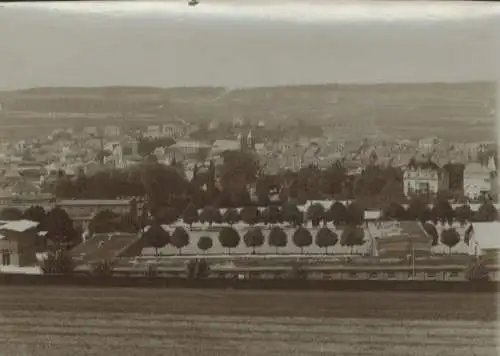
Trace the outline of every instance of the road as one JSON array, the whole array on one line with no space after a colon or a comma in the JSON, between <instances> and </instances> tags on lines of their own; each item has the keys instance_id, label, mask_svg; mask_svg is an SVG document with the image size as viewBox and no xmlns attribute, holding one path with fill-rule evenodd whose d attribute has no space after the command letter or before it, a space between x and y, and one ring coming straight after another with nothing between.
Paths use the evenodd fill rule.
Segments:
<instances>
[{"instance_id":1,"label":"road","mask_svg":"<svg viewBox=\"0 0 500 356\"><path fill-rule=\"evenodd\" d=\"M386 355L390 356L417 355L477 355L497 355L496 295L479 294L475 295L418 293L354 292L323 293L319 292L206 291L150 289L114 289L43 287L0 287L0 356L31 355L121 355L209 355L217 356L234 355Z\"/></svg>"}]
</instances>

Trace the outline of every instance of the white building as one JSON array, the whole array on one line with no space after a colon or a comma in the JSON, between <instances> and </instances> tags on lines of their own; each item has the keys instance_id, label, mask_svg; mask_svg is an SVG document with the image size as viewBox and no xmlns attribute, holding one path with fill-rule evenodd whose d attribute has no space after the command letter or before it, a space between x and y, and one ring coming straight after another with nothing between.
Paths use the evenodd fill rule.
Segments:
<instances>
[{"instance_id":1,"label":"white building","mask_svg":"<svg viewBox=\"0 0 500 356\"><path fill-rule=\"evenodd\" d=\"M414 194L437 194L439 187L439 176L438 171L434 170L426 169L408 169L404 172L403 179L403 184L404 194L407 196Z\"/></svg>"},{"instance_id":2,"label":"white building","mask_svg":"<svg viewBox=\"0 0 500 356\"><path fill-rule=\"evenodd\" d=\"M497 257L500 251L500 222L495 221L493 222L480 222L472 223L472 229L470 234L469 247L469 253L472 255Z\"/></svg>"},{"instance_id":3,"label":"white building","mask_svg":"<svg viewBox=\"0 0 500 356\"><path fill-rule=\"evenodd\" d=\"M121 131L120 128L121 127L110 125L109 125L104 128L104 135L108 137L115 137L120 136Z\"/></svg>"}]
</instances>

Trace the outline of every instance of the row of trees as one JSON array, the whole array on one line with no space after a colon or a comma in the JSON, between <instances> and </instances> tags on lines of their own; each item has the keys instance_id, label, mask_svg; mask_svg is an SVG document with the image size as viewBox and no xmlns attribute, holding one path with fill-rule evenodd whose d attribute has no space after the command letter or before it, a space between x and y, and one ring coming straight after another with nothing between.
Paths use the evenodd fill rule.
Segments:
<instances>
[{"instance_id":1,"label":"row of trees","mask_svg":"<svg viewBox=\"0 0 500 356\"><path fill-rule=\"evenodd\" d=\"M351 250L355 246L360 246L364 244L364 230L359 227L354 227L348 226L343 231L340 237L333 231L326 227L322 227L315 235L314 242L319 248L324 248L325 254L328 253L328 248L337 245L338 241L343 246L350 246ZM144 233L144 237L150 246L156 249L158 255L158 249L162 248L169 244L178 249L179 254L182 254L182 249L190 244L190 237L187 231L181 227L177 227L171 235L160 226L162 225L154 224ZM237 230L231 227L224 227L219 231L218 240L222 247L226 248L229 255L232 248L236 248L241 242L241 237ZM248 247L253 249L253 253L265 243L265 238L261 229L257 227L253 227L244 234L243 239L243 243ZM273 227L270 231L267 241L268 245L274 247L277 254L279 249L288 246L288 238L286 233L281 227ZM313 242L313 236L309 230L299 226L294 232L292 238L294 245L300 248L302 254L304 248L311 246ZM213 247L213 239L209 236L203 236L198 239L197 246L201 251L207 251Z\"/></svg>"},{"instance_id":2,"label":"row of trees","mask_svg":"<svg viewBox=\"0 0 500 356\"><path fill-rule=\"evenodd\" d=\"M279 205L294 198L300 201L327 199L353 199L382 202L395 201L401 202L405 200L402 188L402 171L393 167L370 166L358 177L349 176L342 160L326 169L322 169L312 166L303 168L296 172L290 170L274 174L263 173L256 157L251 152L229 151L223 154L223 164L216 167L211 163L209 167L197 166L191 179L187 179L182 167L178 164L166 165L151 160L126 169L112 169L99 172L91 176L87 176L82 173L75 179L61 177L54 188L55 195L62 198L91 198L112 199L127 196L142 196L147 199L149 208L153 211L165 205L178 206L181 212L191 201L198 209L210 205L226 208L252 205L267 206L272 205L275 198L279 197ZM257 201L252 200L249 187L254 187Z\"/></svg>"}]
</instances>

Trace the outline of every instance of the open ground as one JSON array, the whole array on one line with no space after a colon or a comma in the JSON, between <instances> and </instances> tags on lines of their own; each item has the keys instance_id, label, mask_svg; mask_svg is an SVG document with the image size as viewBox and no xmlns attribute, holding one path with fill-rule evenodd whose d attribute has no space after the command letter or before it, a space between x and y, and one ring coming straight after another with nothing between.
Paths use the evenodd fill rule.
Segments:
<instances>
[{"instance_id":1,"label":"open ground","mask_svg":"<svg viewBox=\"0 0 500 356\"><path fill-rule=\"evenodd\" d=\"M192 290L34 287L0 287L0 354L5 355L145 355L395 355L497 355L498 336L496 306L497 295L492 294L404 293L371 292L367 293L341 292L328 293L312 292L288 292L219 290L201 291Z\"/></svg>"}]
</instances>

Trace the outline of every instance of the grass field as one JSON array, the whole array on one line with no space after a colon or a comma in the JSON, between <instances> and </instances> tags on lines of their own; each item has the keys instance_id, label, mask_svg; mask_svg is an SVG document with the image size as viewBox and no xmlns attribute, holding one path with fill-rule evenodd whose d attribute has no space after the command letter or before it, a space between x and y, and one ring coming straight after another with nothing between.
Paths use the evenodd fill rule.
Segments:
<instances>
[{"instance_id":1,"label":"grass field","mask_svg":"<svg viewBox=\"0 0 500 356\"><path fill-rule=\"evenodd\" d=\"M496 295L462 295L419 293L351 293L224 291L164 290L154 289L114 289L34 287L0 287L0 355L162 355L350 355L497 355Z\"/></svg>"}]
</instances>

